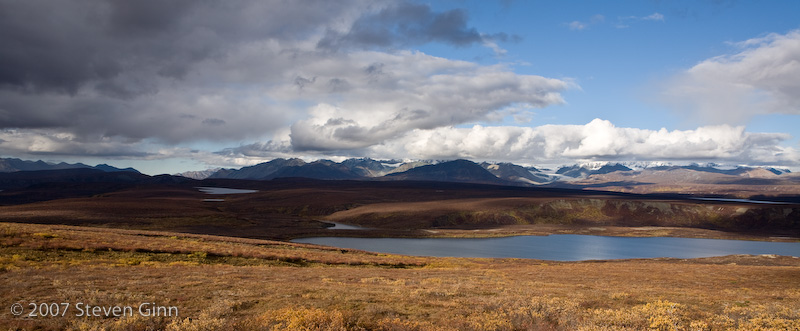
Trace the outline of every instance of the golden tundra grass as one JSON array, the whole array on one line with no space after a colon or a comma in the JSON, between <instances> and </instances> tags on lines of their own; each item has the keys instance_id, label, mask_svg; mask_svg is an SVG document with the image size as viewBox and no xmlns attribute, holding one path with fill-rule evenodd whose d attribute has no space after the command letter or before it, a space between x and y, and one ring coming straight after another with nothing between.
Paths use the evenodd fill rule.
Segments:
<instances>
[{"instance_id":1,"label":"golden tundra grass","mask_svg":"<svg viewBox=\"0 0 800 331\"><path fill-rule=\"evenodd\" d=\"M468 259L405 257L269 241L160 232L6 223L0 223L0 326L10 330L388 330L800 330L800 258L765 256L741 256L688 260L662 259L571 263L513 259ZM103 318L74 316L75 311L63 317L14 317L8 309L13 303L80 303L96 306L137 306L142 303L179 307L179 316Z\"/></svg>"}]
</instances>

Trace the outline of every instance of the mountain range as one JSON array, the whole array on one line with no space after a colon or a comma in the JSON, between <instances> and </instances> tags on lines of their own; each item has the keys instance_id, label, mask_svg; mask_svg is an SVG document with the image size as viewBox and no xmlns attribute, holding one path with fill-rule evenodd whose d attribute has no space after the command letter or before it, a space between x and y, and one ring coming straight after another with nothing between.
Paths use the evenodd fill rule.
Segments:
<instances>
[{"instance_id":1,"label":"mountain range","mask_svg":"<svg viewBox=\"0 0 800 331\"><path fill-rule=\"evenodd\" d=\"M767 185L781 178L793 183L800 177L788 170L769 167L726 167L715 164L674 165L662 162L649 163L645 162L596 162L563 166L555 170L541 169L508 163L477 163L466 160L444 161L428 160L404 162L396 160L376 160L368 158L353 158L338 162L323 160L308 162L298 158L288 159L279 158L270 161L237 169L217 169L182 173L174 175L198 180L215 179L271 180L278 178L304 178L328 180L371 180L394 181L399 180L460 182L526 186L531 185L544 185L564 187L602 187L685 183L690 184L714 184ZM104 164L90 166L80 163L50 163L42 161L28 161L17 159L0 159L0 173L85 169L111 173L116 172L140 173L134 168L118 168Z\"/></svg>"},{"instance_id":2,"label":"mountain range","mask_svg":"<svg viewBox=\"0 0 800 331\"><path fill-rule=\"evenodd\" d=\"M57 163L50 163L39 160L40 161L30 161L13 158L0 158L0 173L8 172L29 171L55 170L74 169L95 169L107 172L134 172L139 173L139 171L133 168L126 168L122 169L105 164L100 164L95 166L91 166L81 163L70 164L65 162Z\"/></svg>"},{"instance_id":3,"label":"mountain range","mask_svg":"<svg viewBox=\"0 0 800 331\"><path fill-rule=\"evenodd\" d=\"M267 180L279 178L297 177L328 180L359 179L395 180L439 181L504 184L525 183L543 183L549 181L549 177L543 174L533 173L526 168L508 163L493 164L485 163L479 164L465 160L443 161L417 161L402 163L394 160L382 161L367 158L349 159L339 163L328 160L320 160L308 163L300 159L275 159L271 161L238 169L222 169L212 174L207 178L216 179L238 179Z\"/></svg>"},{"instance_id":4,"label":"mountain range","mask_svg":"<svg viewBox=\"0 0 800 331\"><path fill-rule=\"evenodd\" d=\"M484 183L498 183L524 185L538 185L559 182L575 182L602 175L617 173L663 172L668 173L680 170L702 173L741 177L766 176L778 176L792 173L788 169L745 167L725 167L714 164L673 165L661 162L655 163L633 162L629 163L597 162L563 166L554 171L542 170L535 167L527 167L510 163L475 163L467 160L445 161L423 161L401 162L394 160L383 161L366 158L351 158L338 163L328 160L308 162L296 159L275 159L271 161L238 169L221 169L207 176L212 178L267 180L278 178L297 177L332 180L349 179L456 181ZM193 172L180 175L203 180Z\"/></svg>"},{"instance_id":5,"label":"mountain range","mask_svg":"<svg viewBox=\"0 0 800 331\"><path fill-rule=\"evenodd\" d=\"M513 182L507 181L503 178L496 176L480 165L467 160L455 160L441 163L425 165L413 168L403 172L396 172L385 175L380 179L389 180L437 181L450 182L463 182L493 184L508 184Z\"/></svg>"}]
</instances>

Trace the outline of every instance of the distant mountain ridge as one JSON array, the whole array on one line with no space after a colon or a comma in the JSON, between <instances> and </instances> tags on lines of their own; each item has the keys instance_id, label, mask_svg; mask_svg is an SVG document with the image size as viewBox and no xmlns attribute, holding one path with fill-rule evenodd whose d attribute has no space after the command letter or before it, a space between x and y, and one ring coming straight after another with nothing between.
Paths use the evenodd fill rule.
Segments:
<instances>
[{"instance_id":1,"label":"distant mountain ridge","mask_svg":"<svg viewBox=\"0 0 800 331\"><path fill-rule=\"evenodd\" d=\"M139 171L133 168L119 168L104 164L100 164L95 166L91 166L81 163L70 164L65 162L57 163L50 163L39 160L40 161L30 161L13 158L0 158L0 173L7 172L30 171L55 170L74 169L79 169L83 168L100 170L106 172L133 172L140 173Z\"/></svg>"},{"instance_id":2,"label":"distant mountain ridge","mask_svg":"<svg viewBox=\"0 0 800 331\"><path fill-rule=\"evenodd\" d=\"M534 167L525 167L510 163L499 163L495 164L484 162L480 164L480 165L498 178L513 182L522 182L532 184L538 184L547 183L553 181L553 178Z\"/></svg>"},{"instance_id":3,"label":"distant mountain ridge","mask_svg":"<svg viewBox=\"0 0 800 331\"><path fill-rule=\"evenodd\" d=\"M755 183L764 179L777 180L785 177L792 171L771 167L747 167L743 166L727 167L716 164L700 164L676 165L666 162L594 162L564 166L554 170L546 170L504 162L496 163L483 162L479 164L468 160L443 161L431 160L414 161L378 160L367 158L353 158L337 162L326 160L307 162L298 158L287 159L279 158L270 161L237 169L214 169L181 173L174 175L197 180L216 179L271 180L278 178L305 178L327 180L395 180L440 181L501 184L508 185L557 185L562 182L571 185L591 185L596 186L608 181L623 182L635 177L641 182L643 178L653 181L690 181L707 183L716 181L750 183ZM139 172L132 168L122 169L103 164L92 167L81 163L51 163L8 158L0 160L0 173L33 171L80 169L92 169L107 172Z\"/></svg>"},{"instance_id":4,"label":"distant mountain ridge","mask_svg":"<svg viewBox=\"0 0 800 331\"><path fill-rule=\"evenodd\" d=\"M483 182L494 182L498 179L508 184L521 185L544 185L592 178L599 179L604 175L616 173L633 174L645 171L669 174L681 170L697 173L716 174L740 177L763 177L776 176L792 173L788 170L769 167L726 167L715 164L704 164L674 165L667 162L594 162L564 166L554 170L541 170L535 167L527 167L507 162L495 163L483 162L479 164L465 160L458 160L469 162L482 168L492 174L495 178L486 177L484 173L476 171L470 175L463 176L456 173L450 174L437 170L435 175L421 173L414 169L444 164L453 161L443 161L429 160L401 162L396 160L384 161L367 158L351 158L338 163L328 160L320 160L308 163L300 159L275 159L271 161L238 169L220 169L207 178L217 178L267 180L278 178L299 177L328 180L346 179L365 180L417 180ZM448 170L456 172L465 170L455 167ZM191 177L198 180L205 177ZM708 180L714 180L712 175Z\"/></svg>"},{"instance_id":5,"label":"distant mountain ridge","mask_svg":"<svg viewBox=\"0 0 800 331\"><path fill-rule=\"evenodd\" d=\"M748 173L754 169L762 169L776 175L787 174L792 172L788 169L780 169L772 167L753 167L741 166L724 168L717 164L709 164L703 165L699 164L679 165L665 164L662 162L648 164L640 162L610 162L604 163L577 164L569 166L563 166L556 171L556 174L574 178L585 178L592 175L612 173L618 171L641 171L645 170L660 171L672 171L682 169L695 171L736 176L740 176Z\"/></svg>"},{"instance_id":6,"label":"distant mountain ridge","mask_svg":"<svg viewBox=\"0 0 800 331\"><path fill-rule=\"evenodd\" d=\"M338 163L328 160L319 160L308 163L298 158L288 159L279 158L267 162L238 169L222 169L212 174L207 178L243 179L266 180L278 178L298 177L329 180L370 178L383 176L398 168L387 165L388 163L368 158L351 158Z\"/></svg>"},{"instance_id":7,"label":"distant mountain ridge","mask_svg":"<svg viewBox=\"0 0 800 331\"><path fill-rule=\"evenodd\" d=\"M597 169L588 168L584 166L575 165L561 168L556 171L556 174L574 178L583 177L587 177L592 175L601 174L606 174L618 171L632 171L632 169L626 166L619 164L606 164Z\"/></svg>"},{"instance_id":8,"label":"distant mountain ridge","mask_svg":"<svg viewBox=\"0 0 800 331\"><path fill-rule=\"evenodd\" d=\"M278 158L267 162L241 168L237 170L233 169L223 169L216 172L208 177L211 178L244 179L252 179L259 180L272 179L271 175L276 172L285 167L300 166L306 163L302 160L297 158L289 159Z\"/></svg>"},{"instance_id":9,"label":"distant mountain ridge","mask_svg":"<svg viewBox=\"0 0 800 331\"><path fill-rule=\"evenodd\" d=\"M436 181L451 182L464 182L477 183L500 184L508 184L478 164L471 161L461 159L440 163L421 166L413 168L403 172L389 174L383 177L383 179L390 180Z\"/></svg>"},{"instance_id":10,"label":"distant mountain ridge","mask_svg":"<svg viewBox=\"0 0 800 331\"><path fill-rule=\"evenodd\" d=\"M224 169L222 168L211 168L206 170L194 171L187 171L179 173L174 174L174 176L186 177L191 179L202 180L208 178L215 173Z\"/></svg>"}]
</instances>

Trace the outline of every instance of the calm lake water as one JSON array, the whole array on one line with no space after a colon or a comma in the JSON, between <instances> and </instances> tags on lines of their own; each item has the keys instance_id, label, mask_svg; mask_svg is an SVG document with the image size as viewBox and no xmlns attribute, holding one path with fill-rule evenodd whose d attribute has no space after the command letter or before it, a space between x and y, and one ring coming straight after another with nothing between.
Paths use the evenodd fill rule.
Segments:
<instances>
[{"instance_id":1,"label":"calm lake water","mask_svg":"<svg viewBox=\"0 0 800 331\"><path fill-rule=\"evenodd\" d=\"M242 194L258 192L257 190L241 189L224 188L216 187L197 187L198 190L207 194L217 195L236 194Z\"/></svg>"},{"instance_id":2,"label":"calm lake water","mask_svg":"<svg viewBox=\"0 0 800 331\"><path fill-rule=\"evenodd\" d=\"M549 236L524 236L493 238L428 238L420 239L398 238L364 238L330 237L301 238L291 241L299 243L307 243L377 252L407 255L447 257L479 257L524 258L563 261L667 257L680 258L692 258L744 254L760 255L765 254L800 256L800 242L791 243L706 239L659 237L640 238L636 237L614 237L583 235L551 235Z\"/></svg>"}]
</instances>

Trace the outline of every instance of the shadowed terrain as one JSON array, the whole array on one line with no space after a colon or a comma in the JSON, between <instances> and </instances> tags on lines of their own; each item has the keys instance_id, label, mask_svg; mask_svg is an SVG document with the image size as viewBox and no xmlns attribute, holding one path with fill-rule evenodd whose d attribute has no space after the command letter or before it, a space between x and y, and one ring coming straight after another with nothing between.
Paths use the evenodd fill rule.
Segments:
<instances>
[{"instance_id":1,"label":"shadowed terrain","mask_svg":"<svg viewBox=\"0 0 800 331\"><path fill-rule=\"evenodd\" d=\"M72 192L85 192L85 196L0 206L0 220L16 222L81 225L136 229L163 230L269 239L281 239L330 234L328 221L366 226L374 229L348 232L350 236L475 236L556 233L584 233L605 234L601 228L660 227L682 230L671 235L708 237L710 232L691 234L691 230L713 230L719 233L711 237L744 237L797 236L800 231L800 205L693 200L681 195L645 195L565 189L487 185L481 184L408 181L330 181L303 179L282 179L270 181L256 181L221 179L169 181L153 177L131 182L73 182L65 185L87 189ZM212 195L198 191L199 186L253 189L255 193ZM28 190L0 192L11 197L25 197ZM636 230L638 236L657 235ZM41 186L33 186L33 192L41 190ZM620 235L618 229L607 234Z\"/></svg>"}]
</instances>

